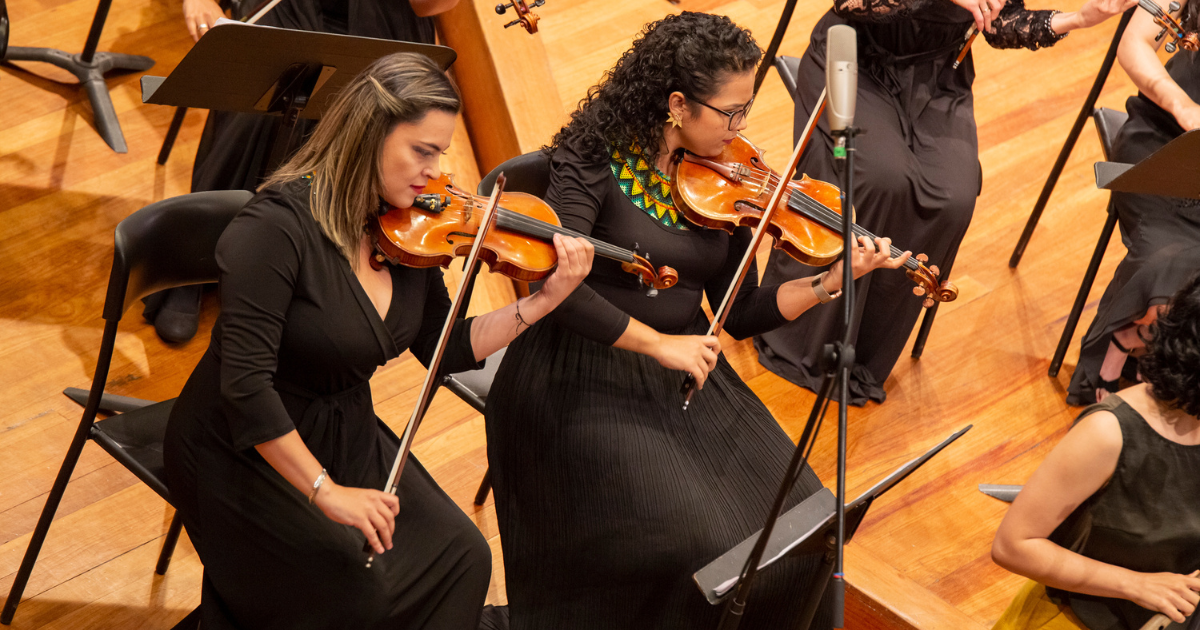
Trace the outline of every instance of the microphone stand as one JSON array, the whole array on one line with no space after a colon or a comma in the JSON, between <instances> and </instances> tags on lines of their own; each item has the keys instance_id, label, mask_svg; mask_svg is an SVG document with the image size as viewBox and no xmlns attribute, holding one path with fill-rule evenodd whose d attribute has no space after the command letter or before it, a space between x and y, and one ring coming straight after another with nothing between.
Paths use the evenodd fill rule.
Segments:
<instances>
[{"instance_id":1,"label":"microphone stand","mask_svg":"<svg viewBox=\"0 0 1200 630\"><path fill-rule=\"evenodd\" d=\"M844 130L832 132L837 142L834 149L835 165L840 166L843 246L847 256L843 261L843 284L844 328L842 340L824 347L822 362L825 372L820 389L764 526L744 566L733 596L728 599L719 624L718 630L735 630L741 622L750 590L773 530L789 494L807 460L835 384L839 387L838 414L838 443L835 562L832 578L834 589L834 628L844 628L844 597L845 589L843 555L846 525L845 512L846 442L850 371L856 359L851 337L854 320L854 287L853 270L848 257L855 244L852 230L854 138L861 131L851 125ZM798 630L807 630L817 607L813 601L807 612L798 621ZM822 581L814 585L810 597L820 600L827 585Z\"/></svg>"}]
</instances>

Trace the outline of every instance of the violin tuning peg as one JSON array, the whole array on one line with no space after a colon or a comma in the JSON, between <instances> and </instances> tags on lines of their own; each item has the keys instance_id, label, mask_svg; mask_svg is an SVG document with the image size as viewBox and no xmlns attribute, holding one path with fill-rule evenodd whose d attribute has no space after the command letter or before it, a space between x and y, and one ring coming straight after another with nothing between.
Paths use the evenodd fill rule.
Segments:
<instances>
[{"instance_id":1,"label":"violin tuning peg","mask_svg":"<svg viewBox=\"0 0 1200 630\"><path fill-rule=\"evenodd\" d=\"M917 287L913 287L913 291L914 295L919 296L924 296L926 292L924 288L920 286L915 286Z\"/></svg>"},{"instance_id":2,"label":"violin tuning peg","mask_svg":"<svg viewBox=\"0 0 1200 630\"><path fill-rule=\"evenodd\" d=\"M1181 6L1179 2L1172 1L1169 5L1169 12L1174 13L1180 10Z\"/></svg>"},{"instance_id":3,"label":"violin tuning peg","mask_svg":"<svg viewBox=\"0 0 1200 630\"><path fill-rule=\"evenodd\" d=\"M928 262L929 259L927 255L923 253L918 253L915 258L920 262L923 264L927 262Z\"/></svg>"},{"instance_id":4,"label":"violin tuning peg","mask_svg":"<svg viewBox=\"0 0 1200 630\"><path fill-rule=\"evenodd\" d=\"M507 9L513 5L511 4L502 4L496 4L495 10L497 14L501 15L505 14Z\"/></svg>"},{"instance_id":5,"label":"violin tuning peg","mask_svg":"<svg viewBox=\"0 0 1200 630\"><path fill-rule=\"evenodd\" d=\"M940 271L938 267L939 266L933 265L931 266L930 267L930 271L936 276L940 276Z\"/></svg>"},{"instance_id":6,"label":"violin tuning peg","mask_svg":"<svg viewBox=\"0 0 1200 630\"><path fill-rule=\"evenodd\" d=\"M1166 43L1165 47L1164 47L1167 53L1174 53L1177 49L1176 45L1174 41Z\"/></svg>"},{"instance_id":7,"label":"violin tuning peg","mask_svg":"<svg viewBox=\"0 0 1200 630\"><path fill-rule=\"evenodd\" d=\"M926 298L923 302L923 307L925 308L929 308L933 306L934 306L935 302L932 298Z\"/></svg>"}]
</instances>

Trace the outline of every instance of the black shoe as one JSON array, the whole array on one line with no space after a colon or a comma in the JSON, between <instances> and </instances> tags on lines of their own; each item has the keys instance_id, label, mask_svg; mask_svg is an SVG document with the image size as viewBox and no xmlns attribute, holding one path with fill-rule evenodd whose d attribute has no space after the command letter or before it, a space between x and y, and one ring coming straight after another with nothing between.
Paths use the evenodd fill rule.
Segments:
<instances>
[{"instance_id":1,"label":"black shoe","mask_svg":"<svg viewBox=\"0 0 1200 630\"><path fill-rule=\"evenodd\" d=\"M160 338L169 343L182 343L194 337L198 329L200 308L203 285L192 285L163 291L164 297L158 310L153 315L153 320L156 331Z\"/></svg>"}]
</instances>

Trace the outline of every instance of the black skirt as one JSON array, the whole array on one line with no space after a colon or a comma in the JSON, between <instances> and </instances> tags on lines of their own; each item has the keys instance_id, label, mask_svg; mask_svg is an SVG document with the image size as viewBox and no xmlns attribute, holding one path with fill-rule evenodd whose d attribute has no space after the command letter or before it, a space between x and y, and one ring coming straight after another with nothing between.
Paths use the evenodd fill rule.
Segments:
<instances>
[{"instance_id":1,"label":"black skirt","mask_svg":"<svg viewBox=\"0 0 1200 630\"><path fill-rule=\"evenodd\" d=\"M627 630L641 628L715 628L721 609L708 604L691 579L693 573L761 527L794 449L793 443L723 357L685 413L679 391L684 373L663 368L653 358L589 341L546 320L536 325L512 344L495 378L487 410L488 447L505 562L512 629ZM786 628L804 606L819 557L787 558L762 573L756 583L742 628ZM790 508L822 487L812 470L806 467L787 504ZM828 600L811 627L830 628Z\"/></svg>"}]
</instances>

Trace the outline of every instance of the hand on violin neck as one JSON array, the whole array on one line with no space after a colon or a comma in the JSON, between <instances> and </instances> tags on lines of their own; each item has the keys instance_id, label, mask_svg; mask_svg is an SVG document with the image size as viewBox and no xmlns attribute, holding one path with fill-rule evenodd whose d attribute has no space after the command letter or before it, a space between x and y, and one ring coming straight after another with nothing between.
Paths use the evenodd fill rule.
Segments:
<instances>
[{"instance_id":1,"label":"hand on violin neck","mask_svg":"<svg viewBox=\"0 0 1200 630\"><path fill-rule=\"evenodd\" d=\"M551 311L555 308L579 286L590 272L594 256L594 246L584 238L569 238L555 233L553 238L558 260L558 265L554 272L549 276L536 296L540 295Z\"/></svg>"},{"instance_id":2,"label":"hand on violin neck","mask_svg":"<svg viewBox=\"0 0 1200 630\"><path fill-rule=\"evenodd\" d=\"M902 255L895 258L891 258L891 238L876 238L873 243L867 236L860 236L855 242L853 250L850 254L854 279L859 278L878 268L896 269L903 265L911 256L911 252L906 251ZM840 290L842 286L843 272L843 258L834 263L831 267L824 286L831 291Z\"/></svg>"}]
</instances>

